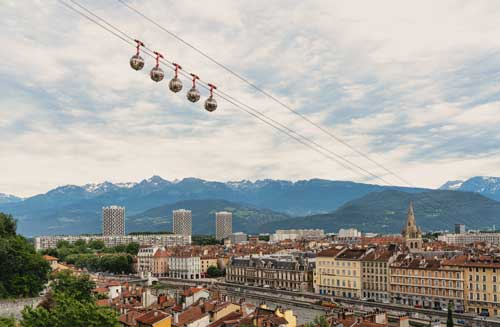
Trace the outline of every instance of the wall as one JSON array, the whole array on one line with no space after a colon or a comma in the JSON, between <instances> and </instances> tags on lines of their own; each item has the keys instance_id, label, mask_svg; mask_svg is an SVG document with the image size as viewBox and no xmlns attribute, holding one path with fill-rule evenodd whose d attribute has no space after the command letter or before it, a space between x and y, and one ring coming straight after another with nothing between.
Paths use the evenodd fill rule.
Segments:
<instances>
[{"instance_id":1,"label":"wall","mask_svg":"<svg viewBox=\"0 0 500 327\"><path fill-rule=\"evenodd\" d=\"M13 300L0 300L0 316L4 316L8 317L12 315L17 318L21 318L21 312L25 306L29 306L34 307L42 300L41 296L36 298L29 298Z\"/></svg>"}]
</instances>

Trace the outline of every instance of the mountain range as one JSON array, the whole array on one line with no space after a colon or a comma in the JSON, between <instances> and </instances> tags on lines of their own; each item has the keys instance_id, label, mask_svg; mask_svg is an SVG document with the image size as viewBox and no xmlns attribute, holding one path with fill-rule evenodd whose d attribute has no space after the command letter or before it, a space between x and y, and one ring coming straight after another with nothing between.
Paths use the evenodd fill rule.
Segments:
<instances>
[{"instance_id":1,"label":"mountain range","mask_svg":"<svg viewBox=\"0 0 500 327\"><path fill-rule=\"evenodd\" d=\"M337 231L341 228L356 228L361 231L383 233L400 233L406 221L408 206L411 200L414 208L417 223L424 231L451 230L455 223L464 223L467 228L476 229L490 228L496 225L500 225L500 203L476 193L444 190L434 190L420 193L412 194L396 190L387 190L372 193L348 202L332 213L313 215L305 217L298 217L266 223L258 228L262 231L269 232L278 229L305 228L321 228L328 232Z\"/></svg>"},{"instance_id":2,"label":"mountain range","mask_svg":"<svg viewBox=\"0 0 500 327\"><path fill-rule=\"evenodd\" d=\"M238 213L250 212L254 215L253 224L245 224L243 216L235 217L235 225L243 231L270 231L277 226L290 228L296 224L312 228L317 225L306 226L305 221L318 221L319 226L329 231L337 229L342 224L349 225L356 221L363 230L373 228L378 229L382 225L369 223L371 211L369 207L363 206L364 221L345 208L350 205L359 206L366 200L373 208L373 217L381 217L377 211L378 204L369 200L376 195L386 197L386 202L394 206L383 209L398 212L406 207L409 198L418 198L418 194L428 194L423 198L441 196L439 192L420 188L392 187L343 181L316 179L297 181L274 180L270 179L254 181L220 182L191 178L173 181L167 181L158 176L152 177L136 183L115 183L107 182L95 184L61 186L45 193L23 199L13 196L0 196L0 211L10 213L18 220L19 231L28 236L46 234L100 232L101 207L114 204L126 206L128 231L152 230L156 228L169 229L171 209L183 207L193 210L193 219L202 223L204 216L206 226L210 226L213 210L233 206ZM482 206L491 204L483 201L483 197L472 197L470 192L477 192L493 199L500 195L496 186L500 185L499 178L476 177L466 181L447 182L441 189L454 189L448 194L463 193L468 194L463 200L460 195L445 197L441 201L464 201L470 208L481 212ZM424 224L424 228L434 229L444 227L453 217L442 216L442 221ZM395 214L395 221L388 215L389 227L380 230L399 230L401 214ZM490 216L474 220L476 228L490 226ZM195 213L191 206L196 207L199 213ZM351 220L344 217L351 217L359 220ZM396 200L402 201L396 207ZM284 221L289 221L290 225L286 225Z\"/></svg>"},{"instance_id":3,"label":"mountain range","mask_svg":"<svg viewBox=\"0 0 500 327\"><path fill-rule=\"evenodd\" d=\"M461 191L478 193L495 200L500 201L500 177L478 176L466 180L462 180L450 181L441 186L440 189Z\"/></svg>"}]
</instances>

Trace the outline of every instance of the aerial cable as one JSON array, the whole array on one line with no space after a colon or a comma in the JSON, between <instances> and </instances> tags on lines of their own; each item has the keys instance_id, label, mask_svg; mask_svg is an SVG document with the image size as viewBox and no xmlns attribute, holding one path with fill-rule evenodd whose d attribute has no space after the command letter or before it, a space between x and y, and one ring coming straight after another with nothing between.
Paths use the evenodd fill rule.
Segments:
<instances>
[{"instance_id":1,"label":"aerial cable","mask_svg":"<svg viewBox=\"0 0 500 327\"><path fill-rule=\"evenodd\" d=\"M343 161L347 162L347 164L351 165L364 172L362 176L371 178L378 179L387 184L391 185L391 183L383 178L372 173L330 150L322 146L316 142L296 132L268 116L247 105L245 105L247 109L256 112L257 114L270 120L274 123L280 125L282 130L284 129L296 135L307 142L312 144L331 154L326 157L333 160L332 155ZM193 77L193 74L186 73L184 70L179 71L180 66L175 66L174 64L167 61L156 51L150 49L142 43L141 44L144 53L155 59L168 65L173 65L180 73L191 77L193 81L199 80L199 76ZM137 44L137 40L105 20L74 0L69 0L79 7L103 22L105 24L124 36L120 36L120 38L128 43L127 38ZM94 19L72 7L69 7L73 10L108 31L110 31L109 28L105 27ZM226 98L230 96L220 91L213 92L214 88L202 86L207 89L212 89L211 95L216 94L221 97L225 94ZM342 164L343 167L352 171L357 172L351 167L343 163ZM234 105L237 100L231 97L230 103ZM236 107L241 110L241 105ZM117 35L113 30L112 34ZM154 55L147 52L151 51ZM337 159L335 162L340 163ZM195 88L194 94L197 90ZM246 109L245 112L249 113ZM208 85L209 83L204 83ZM69 6L65 3L66 6Z\"/></svg>"},{"instance_id":2,"label":"aerial cable","mask_svg":"<svg viewBox=\"0 0 500 327\"><path fill-rule=\"evenodd\" d=\"M355 170L351 167L324 152L325 151L333 155L373 177L382 181L389 185L396 187L397 186L361 167L330 150L325 148L319 144L300 134L264 114L221 91L213 92L216 87L212 84L206 82L207 86L200 84L200 86L210 91L210 95L209 99L212 98L214 93L234 106L238 109L242 110L292 138L298 142L319 153L329 159L358 174L361 172ZM156 81L153 77L155 68L159 69L159 63L162 62L175 71L175 75L174 79L178 77L180 65L166 61L163 56L159 52L151 50L145 46L143 42L133 38L80 4L74 0L69 0L104 23L117 31L117 33L104 26L92 18L61 0L57 0L67 7L129 44L132 39L136 44L136 54L131 59L131 67L132 65L132 60L135 56L139 56L140 47L144 48L143 52L155 59L156 64L151 73L151 78ZM190 91L194 90L192 93L200 92L195 88L196 80L200 80L197 75L191 73L189 74L192 78L193 86ZM423 195L442 206L439 202L423 192ZM192 94L189 98L195 99L196 97ZM182 71L185 77L188 74ZM245 106L248 110L245 109L241 106ZM206 104L205 108L208 112L207 106ZM150 50L153 54L147 52ZM311 146L312 143L316 147Z\"/></svg>"},{"instance_id":3,"label":"aerial cable","mask_svg":"<svg viewBox=\"0 0 500 327\"><path fill-rule=\"evenodd\" d=\"M416 187L413 184L390 169L370 157L330 131L290 106L286 104L275 96L255 84L243 76L214 58L199 48L184 39L140 11L123 0L116 0L120 3L143 18L188 47L237 78L241 81L245 83L258 92L264 95L307 122L322 132L361 156L387 173L395 177L402 182L412 187Z\"/></svg>"}]
</instances>

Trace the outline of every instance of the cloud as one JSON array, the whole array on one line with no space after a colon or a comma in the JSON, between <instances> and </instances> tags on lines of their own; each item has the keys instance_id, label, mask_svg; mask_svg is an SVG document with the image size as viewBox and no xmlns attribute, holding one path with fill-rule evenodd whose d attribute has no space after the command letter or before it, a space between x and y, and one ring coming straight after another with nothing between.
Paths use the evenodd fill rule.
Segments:
<instances>
[{"instance_id":1,"label":"cloud","mask_svg":"<svg viewBox=\"0 0 500 327\"><path fill-rule=\"evenodd\" d=\"M286 103L324 126L343 139L419 186L437 187L446 181L478 174L495 175L498 161L500 95L498 91L500 66L499 33L500 6L497 2L423 1L412 3L397 1L368 2L280 1L221 1L211 5L196 1L156 1L130 3ZM2 17L0 84L0 154L0 191L22 195L31 195L61 184L108 180L117 181L137 180L153 174L173 179L191 176L217 180L271 178L296 179L316 177L376 182L328 160L219 99L219 109L211 115L203 110L202 103L190 104L184 95L191 82L184 80L184 90L176 95L169 91L166 82L154 83L147 76L154 59L146 57L146 68L139 73L127 67L134 48L70 11L58 2L31 1L7 1L0 9ZM78 1L191 72L195 71L205 80L215 83L222 90L374 173L383 174L380 168L278 105L116 2ZM167 82L173 72L165 68ZM392 176L387 176L394 184L399 182Z\"/></svg>"}]
</instances>

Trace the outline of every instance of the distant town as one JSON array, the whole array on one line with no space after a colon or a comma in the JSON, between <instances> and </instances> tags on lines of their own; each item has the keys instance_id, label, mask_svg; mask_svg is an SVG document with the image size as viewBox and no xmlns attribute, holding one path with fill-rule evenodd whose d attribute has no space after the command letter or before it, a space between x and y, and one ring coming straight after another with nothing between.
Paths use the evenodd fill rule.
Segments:
<instances>
[{"instance_id":1,"label":"distant town","mask_svg":"<svg viewBox=\"0 0 500 327\"><path fill-rule=\"evenodd\" d=\"M324 309L329 319L345 326L361 318L383 326L389 324L389 312L396 312L400 327L423 321L439 326L440 315L445 318L450 307L458 324L467 325L473 321L492 322L500 311L500 291L497 279L500 275L500 233L467 231L465 224L456 224L454 233L424 234L418 224L412 203L409 203L407 218L401 234L383 235L372 233L362 233L355 228L341 229L337 233L326 234L322 229L302 229L276 230L274 234L251 235L233 231L231 211L215 212L215 235L201 237L192 234L192 212L184 208L172 211L173 227L171 232L126 234L126 211L124 207L114 205L102 208L102 235L77 235L39 236L34 238L35 247L50 264L53 272L69 270L77 274L88 273L96 280L96 291L105 295L98 303L116 311L123 326L135 326L132 321L171 319L171 324L177 326L218 327L232 324L224 321L244 321L250 317L259 320L258 327L264 326L276 319L282 321L280 325L295 327L297 322L293 312L280 309L285 300ZM126 247L135 244L138 250L131 255L130 268L110 271L101 270L69 255L58 259L57 254L66 254L65 249L97 243L103 248ZM260 304L273 301L279 304L276 311ZM245 302L246 297L260 300L255 307ZM205 315L207 304L216 312ZM189 315L190 322L186 323L182 315ZM98 250L91 255L102 256ZM179 286L184 295L179 298ZM373 315L371 310L376 308L377 314ZM233 290L239 290L237 297Z\"/></svg>"}]
</instances>

